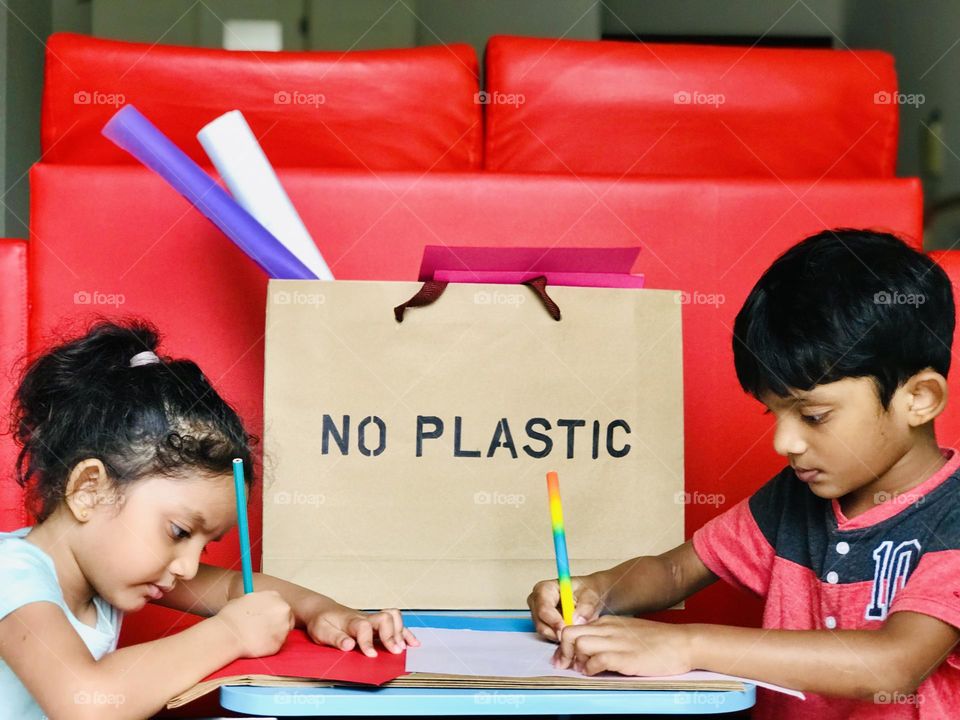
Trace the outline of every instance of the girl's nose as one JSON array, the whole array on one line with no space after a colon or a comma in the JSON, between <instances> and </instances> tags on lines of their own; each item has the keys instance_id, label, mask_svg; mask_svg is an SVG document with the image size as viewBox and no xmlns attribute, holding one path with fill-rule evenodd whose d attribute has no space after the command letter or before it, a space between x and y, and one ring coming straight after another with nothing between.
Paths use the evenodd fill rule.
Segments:
<instances>
[{"instance_id":1,"label":"girl's nose","mask_svg":"<svg viewBox=\"0 0 960 720\"><path fill-rule=\"evenodd\" d=\"M189 580L195 576L198 570L200 553L189 550L178 555L171 564L169 569L178 579Z\"/></svg>"}]
</instances>

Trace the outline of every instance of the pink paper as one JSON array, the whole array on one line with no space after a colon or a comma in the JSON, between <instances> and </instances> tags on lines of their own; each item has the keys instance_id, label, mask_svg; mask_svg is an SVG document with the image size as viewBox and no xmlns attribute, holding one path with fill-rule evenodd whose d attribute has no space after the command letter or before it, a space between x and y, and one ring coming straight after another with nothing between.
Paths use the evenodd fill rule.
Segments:
<instances>
[{"instance_id":1,"label":"pink paper","mask_svg":"<svg viewBox=\"0 0 960 720\"><path fill-rule=\"evenodd\" d=\"M547 284L551 286L602 287L605 288L642 288L644 283L644 275L602 272L562 272L556 271L534 272L530 271L446 270L436 270L433 275L434 280L447 282L508 284L522 284L536 277L543 276L547 277Z\"/></svg>"},{"instance_id":2,"label":"pink paper","mask_svg":"<svg viewBox=\"0 0 960 720\"><path fill-rule=\"evenodd\" d=\"M419 277L421 281L434 279L437 271L498 271L529 272L539 276L549 272L630 274L639 252L640 247L606 248L573 248L567 247L545 248L515 247L452 247L427 245L424 250Z\"/></svg>"}]
</instances>

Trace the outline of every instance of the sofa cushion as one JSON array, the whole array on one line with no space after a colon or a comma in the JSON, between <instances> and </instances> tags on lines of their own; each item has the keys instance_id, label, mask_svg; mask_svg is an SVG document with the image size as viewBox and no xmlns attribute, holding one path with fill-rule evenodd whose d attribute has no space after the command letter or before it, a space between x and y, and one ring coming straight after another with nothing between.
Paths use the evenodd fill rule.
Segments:
<instances>
[{"instance_id":1,"label":"sofa cushion","mask_svg":"<svg viewBox=\"0 0 960 720\"><path fill-rule=\"evenodd\" d=\"M132 103L191 157L206 166L210 163L195 136L202 126L228 110L240 108L274 166L366 168L370 170L469 170L481 167L482 106L477 104L477 62L473 48L462 44L411 49L349 52L245 52L121 42L71 34L54 34L47 43L42 119L42 151L46 163L137 163L134 159L100 135L103 125L121 104Z\"/></svg>"},{"instance_id":2,"label":"sofa cushion","mask_svg":"<svg viewBox=\"0 0 960 720\"><path fill-rule=\"evenodd\" d=\"M892 56L874 51L797 50L610 42L565 41L496 36L489 41L485 58L486 88L485 168L496 171L580 174L718 176L777 178L882 178L894 175L897 146L897 122L899 97Z\"/></svg>"}]
</instances>

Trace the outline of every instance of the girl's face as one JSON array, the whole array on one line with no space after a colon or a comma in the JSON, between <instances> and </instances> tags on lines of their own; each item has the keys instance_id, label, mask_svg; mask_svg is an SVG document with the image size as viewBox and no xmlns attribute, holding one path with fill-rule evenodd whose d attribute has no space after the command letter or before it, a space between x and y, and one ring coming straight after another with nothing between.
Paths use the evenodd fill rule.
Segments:
<instances>
[{"instance_id":1,"label":"girl's face","mask_svg":"<svg viewBox=\"0 0 960 720\"><path fill-rule=\"evenodd\" d=\"M105 495L81 535L81 541L75 551L81 571L97 593L120 610L127 612L139 610L150 600L157 600L180 580L192 579L197 572L202 553L209 542L219 540L236 521L236 506L232 474L182 479L152 476L135 481L115 494Z\"/></svg>"}]
</instances>

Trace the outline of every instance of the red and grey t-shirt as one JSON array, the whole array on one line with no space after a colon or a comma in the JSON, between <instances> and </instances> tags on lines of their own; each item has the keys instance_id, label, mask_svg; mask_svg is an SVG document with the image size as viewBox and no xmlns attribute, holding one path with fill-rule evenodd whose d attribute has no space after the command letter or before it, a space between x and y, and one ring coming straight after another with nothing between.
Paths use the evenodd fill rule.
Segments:
<instances>
[{"instance_id":1,"label":"red and grey t-shirt","mask_svg":"<svg viewBox=\"0 0 960 720\"><path fill-rule=\"evenodd\" d=\"M705 565L720 579L765 598L763 628L815 630L877 629L892 612L910 611L929 615L960 629L960 452L943 450L947 463L935 474L907 493L890 498L851 520L845 517L837 500L819 499L787 467L751 496L700 528L693 536L694 549ZM805 701L759 688L754 718L960 718L960 649L956 649L922 684L914 696L879 694L876 703L808 694Z\"/></svg>"}]
</instances>

